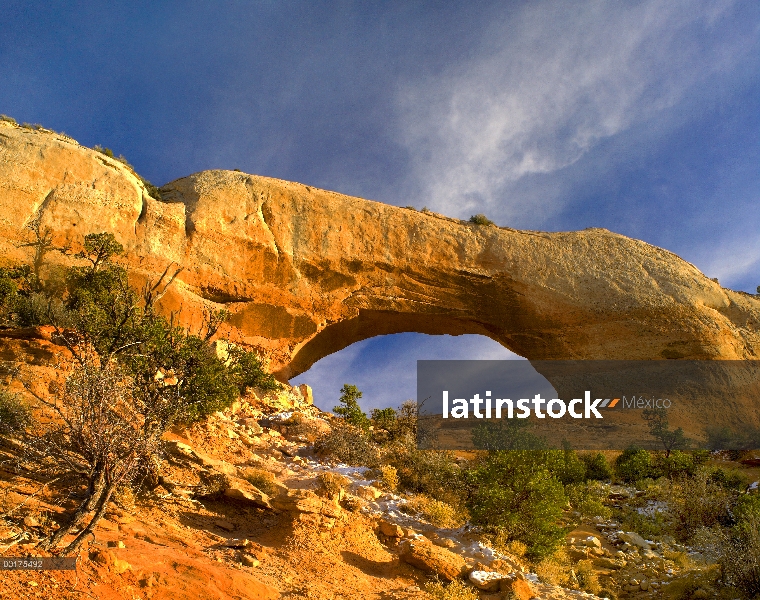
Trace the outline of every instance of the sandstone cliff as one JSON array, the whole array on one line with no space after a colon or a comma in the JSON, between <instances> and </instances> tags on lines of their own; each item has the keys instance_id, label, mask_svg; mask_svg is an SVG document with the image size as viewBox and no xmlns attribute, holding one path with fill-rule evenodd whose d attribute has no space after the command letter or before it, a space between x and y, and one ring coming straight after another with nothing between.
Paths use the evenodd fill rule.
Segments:
<instances>
[{"instance_id":1,"label":"sandstone cliff","mask_svg":"<svg viewBox=\"0 0 760 600\"><path fill-rule=\"evenodd\" d=\"M88 232L111 231L127 249L125 260L137 278L156 278L171 261L184 267L176 285L164 299L164 310L180 310L184 323L195 327L204 308L225 306L234 314L224 335L261 349L283 380L302 372L317 360L352 343L376 335L410 331L432 334L482 333L528 359L589 358L683 358L742 359L760 356L760 298L725 289L673 253L605 230L551 233L483 226L321 190L304 185L232 171L204 171L165 185L161 200L150 196L141 181L125 165L53 132L29 130L0 121L0 256L9 261L28 258L17 243L28 235L25 225L38 215L54 232L54 244L76 248Z\"/></svg>"}]
</instances>

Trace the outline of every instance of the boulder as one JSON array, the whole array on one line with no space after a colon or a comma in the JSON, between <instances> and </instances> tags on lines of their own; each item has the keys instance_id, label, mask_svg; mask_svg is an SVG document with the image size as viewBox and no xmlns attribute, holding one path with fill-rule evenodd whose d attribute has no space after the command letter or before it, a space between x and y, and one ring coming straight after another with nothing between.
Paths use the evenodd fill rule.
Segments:
<instances>
[{"instance_id":1,"label":"boulder","mask_svg":"<svg viewBox=\"0 0 760 600\"><path fill-rule=\"evenodd\" d=\"M531 583L520 574L518 574L514 577L506 578L500 580L500 591L508 596L511 593L511 600L530 600L538 596L534 587Z\"/></svg>"},{"instance_id":2,"label":"boulder","mask_svg":"<svg viewBox=\"0 0 760 600\"><path fill-rule=\"evenodd\" d=\"M583 545L590 548L601 548L602 546L601 542L598 537L594 536L587 536L583 541Z\"/></svg>"},{"instance_id":3,"label":"boulder","mask_svg":"<svg viewBox=\"0 0 760 600\"><path fill-rule=\"evenodd\" d=\"M382 491L379 490L373 486L369 485L356 485L352 490L355 495L365 500L370 501L374 501L382 495Z\"/></svg>"},{"instance_id":4,"label":"boulder","mask_svg":"<svg viewBox=\"0 0 760 600\"><path fill-rule=\"evenodd\" d=\"M297 387L300 391L305 403L309 405L313 405L313 395L312 388L306 384L302 384Z\"/></svg>"},{"instance_id":5,"label":"boulder","mask_svg":"<svg viewBox=\"0 0 760 600\"><path fill-rule=\"evenodd\" d=\"M430 541L413 539L402 542L399 549L399 555L402 560L424 571L435 574L447 581L452 581L466 573L467 567L464 558L446 549L433 545Z\"/></svg>"},{"instance_id":6,"label":"boulder","mask_svg":"<svg viewBox=\"0 0 760 600\"><path fill-rule=\"evenodd\" d=\"M593 560L594 565L602 568L616 570L621 568L626 565L626 561L616 560L606 557L601 557Z\"/></svg>"},{"instance_id":7,"label":"boulder","mask_svg":"<svg viewBox=\"0 0 760 600\"><path fill-rule=\"evenodd\" d=\"M500 581L506 577L498 572L491 572L478 570L474 570L469 573L468 578L471 584L479 590L487 592L492 592L499 591L500 587Z\"/></svg>"},{"instance_id":8,"label":"boulder","mask_svg":"<svg viewBox=\"0 0 760 600\"><path fill-rule=\"evenodd\" d=\"M378 525L379 532L384 535L389 537L396 538L400 538L404 536L404 530L397 524L388 521L382 518Z\"/></svg>"},{"instance_id":9,"label":"boulder","mask_svg":"<svg viewBox=\"0 0 760 600\"><path fill-rule=\"evenodd\" d=\"M621 532L617 534L618 539L623 542L642 549L651 549L651 544L638 534L634 532Z\"/></svg>"},{"instance_id":10,"label":"boulder","mask_svg":"<svg viewBox=\"0 0 760 600\"><path fill-rule=\"evenodd\" d=\"M261 508L272 508L269 497L247 481L242 479L234 478L228 478L228 486L223 493L223 497L233 500L248 503Z\"/></svg>"},{"instance_id":11,"label":"boulder","mask_svg":"<svg viewBox=\"0 0 760 600\"><path fill-rule=\"evenodd\" d=\"M301 513L318 514L328 517L335 518L340 518L344 515L340 506L336 500L321 497L309 490L294 489L271 500L272 507L284 511Z\"/></svg>"}]
</instances>

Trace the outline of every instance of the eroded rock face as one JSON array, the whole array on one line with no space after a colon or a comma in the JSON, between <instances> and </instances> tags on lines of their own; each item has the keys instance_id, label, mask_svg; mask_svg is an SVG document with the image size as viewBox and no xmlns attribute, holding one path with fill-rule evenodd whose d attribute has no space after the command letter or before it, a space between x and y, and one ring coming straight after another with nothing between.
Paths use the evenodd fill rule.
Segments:
<instances>
[{"instance_id":1,"label":"eroded rock face","mask_svg":"<svg viewBox=\"0 0 760 600\"><path fill-rule=\"evenodd\" d=\"M725 289L671 252L602 229L556 233L522 231L474 224L325 191L299 184L229 171L205 171L167 184L162 200L152 198L127 167L64 137L0 123L0 253L10 260L26 259L26 251L14 245L29 233L23 227L37 215L54 233L54 244L76 249L86 233L111 231L127 249L125 260L137 280L155 279L172 260L184 268L171 292L163 300L163 310L180 310L185 323L197 329L204 308L226 306L233 314L226 336L262 350L283 381L301 373L319 359L354 342L377 335L411 331L432 334L484 334L528 359L759 358L760 299Z\"/></svg>"}]
</instances>

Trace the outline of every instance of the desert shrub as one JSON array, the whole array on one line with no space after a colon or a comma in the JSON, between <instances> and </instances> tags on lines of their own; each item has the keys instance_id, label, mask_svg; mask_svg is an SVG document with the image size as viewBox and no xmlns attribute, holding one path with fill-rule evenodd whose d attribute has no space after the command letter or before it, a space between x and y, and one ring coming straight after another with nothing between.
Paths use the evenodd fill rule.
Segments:
<instances>
[{"instance_id":1,"label":"desert shrub","mask_svg":"<svg viewBox=\"0 0 760 600\"><path fill-rule=\"evenodd\" d=\"M32 422L32 411L29 405L21 399L18 395L11 393L4 388L0 388L0 436L5 436L17 434L22 432L30 426Z\"/></svg>"},{"instance_id":2,"label":"desert shrub","mask_svg":"<svg viewBox=\"0 0 760 600\"><path fill-rule=\"evenodd\" d=\"M373 409L371 412L371 416L372 424L377 428L384 429L390 433L394 431L396 423L396 411L392 408L387 408L383 409Z\"/></svg>"},{"instance_id":3,"label":"desert shrub","mask_svg":"<svg viewBox=\"0 0 760 600\"><path fill-rule=\"evenodd\" d=\"M437 527L446 528L452 528L461 526L467 521L467 514L457 510L452 506L444 502L439 501L422 494L409 497L403 509L422 514L426 520Z\"/></svg>"},{"instance_id":4,"label":"desert shrub","mask_svg":"<svg viewBox=\"0 0 760 600\"><path fill-rule=\"evenodd\" d=\"M350 495L346 495L342 502L342 507L351 512L358 512L367 504L364 500L356 496Z\"/></svg>"},{"instance_id":5,"label":"desert shrub","mask_svg":"<svg viewBox=\"0 0 760 600\"><path fill-rule=\"evenodd\" d=\"M397 469L391 465L380 465L380 475L379 480L384 488L390 491L396 491L399 485L399 479Z\"/></svg>"},{"instance_id":6,"label":"desert shrub","mask_svg":"<svg viewBox=\"0 0 760 600\"><path fill-rule=\"evenodd\" d=\"M135 490L129 482L125 482L114 489L111 500L124 510L130 510L134 508L136 500Z\"/></svg>"},{"instance_id":7,"label":"desert shrub","mask_svg":"<svg viewBox=\"0 0 760 600\"><path fill-rule=\"evenodd\" d=\"M320 436L315 442L315 449L318 454L330 456L347 465L375 467L379 465L380 453L378 447L373 443L366 431L341 420L334 420L331 432Z\"/></svg>"},{"instance_id":8,"label":"desert shrub","mask_svg":"<svg viewBox=\"0 0 760 600\"><path fill-rule=\"evenodd\" d=\"M584 591L589 593L596 594L601 590L601 586L599 582L597 573L594 571L592 561L588 559L577 562L575 569L575 573L579 588Z\"/></svg>"},{"instance_id":9,"label":"desert shrub","mask_svg":"<svg viewBox=\"0 0 760 600\"><path fill-rule=\"evenodd\" d=\"M731 528L723 532L721 543L722 555L719 560L726 582L740 589L749 597L756 597L760 592L760 499L754 496L744 496L737 505L736 510L737 523Z\"/></svg>"},{"instance_id":10,"label":"desert shrub","mask_svg":"<svg viewBox=\"0 0 760 600\"><path fill-rule=\"evenodd\" d=\"M735 469L726 469L719 467L709 471L709 481L727 489L742 491L746 488L749 483L749 480L743 472Z\"/></svg>"},{"instance_id":11,"label":"desert shrub","mask_svg":"<svg viewBox=\"0 0 760 600\"><path fill-rule=\"evenodd\" d=\"M341 491L345 489L351 481L346 477L338 473L327 471L325 471L320 473L317 477L320 491L327 497L332 497L340 495Z\"/></svg>"},{"instance_id":12,"label":"desert shrub","mask_svg":"<svg viewBox=\"0 0 760 600\"><path fill-rule=\"evenodd\" d=\"M95 145L92 149L110 158L115 158L115 156L113 152L110 148L105 148L99 145Z\"/></svg>"},{"instance_id":13,"label":"desert shrub","mask_svg":"<svg viewBox=\"0 0 760 600\"><path fill-rule=\"evenodd\" d=\"M615 471L618 478L628 483L633 483L648 478L655 478L659 475L653 462L650 452L644 449L633 447L629 447L622 452L617 458L615 462Z\"/></svg>"},{"instance_id":14,"label":"desert shrub","mask_svg":"<svg viewBox=\"0 0 760 600\"><path fill-rule=\"evenodd\" d=\"M565 487L565 492L574 510L580 512L581 517L589 519L597 516L607 519L611 517L612 512L610 508L604 504L609 494L609 487L597 481L591 481L587 483L577 484L572 484Z\"/></svg>"},{"instance_id":15,"label":"desert shrub","mask_svg":"<svg viewBox=\"0 0 760 600\"><path fill-rule=\"evenodd\" d=\"M510 539L507 533L503 530L498 530L494 533L486 533L484 537L489 545L498 552L511 555L517 558L523 559L528 549L526 544L518 540Z\"/></svg>"},{"instance_id":16,"label":"desert shrub","mask_svg":"<svg viewBox=\"0 0 760 600\"><path fill-rule=\"evenodd\" d=\"M568 587L575 583L572 579L572 571L571 562L564 547L557 550L545 556L533 566L533 570L543 582L551 585Z\"/></svg>"},{"instance_id":17,"label":"desert shrub","mask_svg":"<svg viewBox=\"0 0 760 600\"><path fill-rule=\"evenodd\" d=\"M487 218L484 214L480 213L481 214L472 215L469 220L469 222L479 225L492 225L495 223Z\"/></svg>"},{"instance_id":18,"label":"desert shrub","mask_svg":"<svg viewBox=\"0 0 760 600\"><path fill-rule=\"evenodd\" d=\"M623 508L620 519L626 531L635 531L644 537L649 539L674 533L674 525L669 513L662 511L652 511L648 513L641 513L634 508L628 506Z\"/></svg>"},{"instance_id":19,"label":"desert shrub","mask_svg":"<svg viewBox=\"0 0 760 600\"><path fill-rule=\"evenodd\" d=\"M610 481L613 476L613 471L604 454L599 452L595 454L586 454L579 456L586 468L586 479L601 481Z\"/></svg>"},{"instance_id":20,"label":"desert shrub","mask_svg":"<svg viewBox=\"0 0 760 600\"><path fill-rule=\"evenodd\" d=\"M14 125L18 124L17 123L15 119L9 116L2 114L0 114L0 121L5 121L10 123Z\"/></svg>"},{"instance_id":21,"label":"desert shrub","mask_svg":"<svg viewBox=\"0 0 760 600\"><path fill-rule=\"evenodd\" d=\"M478 600L479 596L476 590L461 580L457 579L446 585L439 581L429 582L425 584L424 588L427 593L437 600Z\"/></svg>"},{"instance_id":22,"label":"desert shrub","mask_svg":"<svg viewBox=\"0 0 760 600\"><path fill-rule=\"evenodd\" d=\"M698 451L691 453L685 452L678 450L673 450L670 455L664 456L658 456L654 462L656 471L671 479L686 476L693 476L704 461L703 459L704 455L702 451Z\"/></svg>"},{"instance_id":23,"label":"desert shrub","mask_svg":"<svg viewBox=\"0 0 760 600\"><path fill-rule=\"evenodd\" d=\"M268 496L276 496L279 491L274 474L263 469L251 468L246 470L244 476L247 481L256 488Z\"/></svg>"},{"instance_id":24,"label":"desert shrub","mask_svg":"<svg viewBox=\"0 0 760 600\"><path fill-rule=\"evenodd\" d=\"M362 392L354 385L344 384L341 390L341 395L339 399L341 406L334 407L333 412L341 417L348 423L356 427L363 429L368 429L370 422L366 415L361 409L358 403L358 399L362 398Z\"/></svg>"},{"instance_id":25,"label":"desert shrub","mask_svg":"<svg viewBox=\"0 0 760 600\"><path fill-rule=\"evenodd\" d=\"M465 492L465 485L462 471L454 459L453 453L447 451L425 450L418 449L414 438L410 435L406 435L403 440L398 440L386 448L384 461L395 468L399 481L399 488L414 493L422 493L456 506L460 506Z\"/></svg>"},{"instance_id":26,"label":"desert shrub","mask_svg":"<svg viewBox=\"0 0 760 600\"><path fill-rule=\"evenodd\" d=\"M703 527L711 528L716 526L729 524L731 517L730 510L736 494L710 481L709 474L705 470L701 470L693 477L682 477L673 481L666 499L668 504L668 511L673 520L676 534L683 539L688 539L699 529Z\"/></svg>"},{"instance_id":27,"label":"desert shrub","mask_svg":"<svg viewBox=\"0 0 760 600\"><path fill-rule=\"evenodd\" d=\"M52 477L76 478L86 491L72 518L45 542L44 548L55 547L89 515L93 515L91 520L65 549L63 553L73 553L91 534L119 486L129 484L144 465L148 464L159 450L167 412L175 410L161 401L155 402L132 384L132 379L120 368L109 361L103 366L88 364L78 365L66 379L65 385L58 389L52 400L35 395L47 417L32 434L24 437L18 463L24 467Z\"/></svg>"},{"instance_id":28,"label":"desert shrub","mask_svg":"<svg viewBox=\"0 0 760 600\"><path fill-rule=\"evenodd\" d=\"M528 558L539 559L552 553L561 542L565 532L558 523L567 502L562 485L544 464L545 455L541 452L522 451L500 452L491 453L471 474L473 489L470 499L470 507L473 523L492 529L503 529L510 539L520 540L528 546Z\"/></svg>"}]
</instances>

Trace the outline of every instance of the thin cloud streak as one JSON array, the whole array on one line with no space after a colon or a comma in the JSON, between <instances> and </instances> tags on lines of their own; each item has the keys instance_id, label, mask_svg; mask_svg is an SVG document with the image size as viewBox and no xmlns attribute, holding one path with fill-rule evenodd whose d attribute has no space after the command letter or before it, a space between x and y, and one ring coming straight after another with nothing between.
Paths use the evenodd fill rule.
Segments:
<instances>
[{"instance_id":1,"label":"thin cloud streak","mask_svg":"<svg viewBox=\"0 0 760 600\"><path fill-rule=\"evenodd\" d=\"M500 204L510 185L527 175L552 173L575 163L601 140L617 134L676 104L695 86L716 73L731 69L753 42L741 36L731 36L720 30L721 20L733 3L712 4L709 13L698 3L655 0L639 3L534 3L484 34L483 48L477 57L457 64L439 76L401 84L399 91L399 137L413 158L413 174L409 186L416 189L424 203L440 211L466 216L468 212L495 207L507 219L525 208L517 197ZM535 213L537 207L533 198L530 207Z\"/></svg>"}]
</instances>

